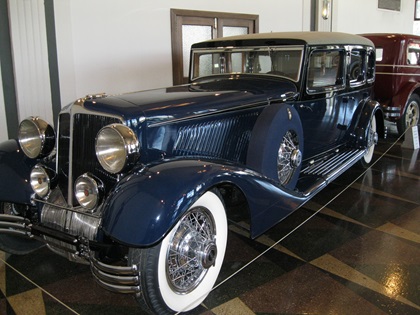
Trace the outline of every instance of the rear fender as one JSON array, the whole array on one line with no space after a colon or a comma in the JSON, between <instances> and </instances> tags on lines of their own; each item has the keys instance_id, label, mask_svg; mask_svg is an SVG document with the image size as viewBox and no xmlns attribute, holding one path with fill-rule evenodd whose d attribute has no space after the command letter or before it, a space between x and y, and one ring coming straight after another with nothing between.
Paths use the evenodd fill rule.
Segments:
<instances>
[{"instance_id":1,"label":"rear fender","mask_svg":"<svg viewBox=\"0 0 420 315\"><path fill-rule=\"evenodd\" d=\"M24 155L16 140L9 140L0 144L0 201L3 201L22 204L30 204L30 199L33 192L29 182L30 174L32 167L36 164L36 160L30 159Z\"/></svg>"},{"instance_id":2,"label":"rear fender","mask_svg":"<svg viewBox=\"0 0 420 315\"><path fill-rule=\"evenodd\" d=\"M420 84L417 82L408 82L393 96L391 104L391 106L398 107L400 107L400 115L403 115L408 100L413 93L416 93L420 95L419 91L420 89Z\"/></svg>"},{"instance_id":3,"label":"rear fender","mask_svg":"<svg viewBox=\"0 0 420 315\"><path fill-rule=\"evenodd\" d=\"M371 99L367 99L359 108L359 113L355 117L356 119L352 122L352 126L350 129L350 137L355 147L363 149L367 146L368 132L368 128L371 119L374 115L376 117L377 127L377 132L379 137L384 138L385 136L384 118L382 110L379 103Z\"/></svg>"},{"instance_id":4,"label":"rear fender","mask_svg":"<svg viewBox=\"0 0 420 315\"><path fill-rule=\"evenodd\" d=\"M305 201L302 197L282 189L269 179L249 170L235 166L194 160L174 160L150 167L128 175L120 181L104 204L102 227L105 233L114 240L129 246L135 247L152 246L162 239L196 200L207 191L223 183L229 183L237 186L246 196L250 211L251 225L251 237L256 237L285 217Z\"/></svg>"}]
</instances>

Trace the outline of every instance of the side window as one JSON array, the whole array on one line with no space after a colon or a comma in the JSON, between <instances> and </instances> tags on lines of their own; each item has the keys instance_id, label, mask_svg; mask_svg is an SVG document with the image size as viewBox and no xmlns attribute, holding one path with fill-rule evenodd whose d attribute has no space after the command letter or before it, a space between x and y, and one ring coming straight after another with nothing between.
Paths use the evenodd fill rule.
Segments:
<instances>
[{"instance_id":1,"label":"side window","mask_svg":"<svg viewBox=\"0 0 420 315\"><path fill-rule=\"evenodd\" d=\"M367 78L368 82L373 82L375 78L375 70L376 56L375 51L374 49L370 49L368 52L367 63Z\"/></svg>"},{"instance_id":2,"label":"side window","mask_svg":"<svg viewBox=\"0 0 420 315\"><path fill-rule=\"evenodd\" d=\"M224 58L220 54L214 53L209 52L209 53L200 54L195 60L194 72L194 76L197 77L205 76L215 74L219 74L223 72L224 62L223 64Z\"/></svg>"},{"instance_id":3,"label":"side window","mask_svg":"<svg viewBox=\"0 0 420 315\"><path fill-rule=\"evenodd\" d=\"M413 42L408 44L407 59L407 64L414 65L420 65L420 55L419 57L420 49L420 45L417 43L413 43Z\"/></svg>"},{"instance_id":4,"label":"side window","mask_svg":"<svg viewBox=\"0 0 420 315\"><path fill-rule=\"evenodd\" d=\"M376 47L376 60L377 62L381 62L383 59L383 48L381 47Z\"/></svg>"},{"instance_id":5,"label":"side window","mask_svg":"<svg viewBox=\"0 0 420 315\"><path fill-rule=\"evenodd\" d=\"M307 92L311 94L341 89L344 88L343 67L345 54L343 50L316 50L311 53L309 63L307 86Z\"/></svg>"},{"instance_id":6,"label":"side window","mask_svg":"<svg viewBox=\"0 0 420 315\"><path fill-rule=\"evenodd\" d=\"M350 56L350 60L348 70L349 81L351 86L354 86L359 85L365 82L366 78L366 50L364 49L352 49Z\"/></svg>"}]
</instances>

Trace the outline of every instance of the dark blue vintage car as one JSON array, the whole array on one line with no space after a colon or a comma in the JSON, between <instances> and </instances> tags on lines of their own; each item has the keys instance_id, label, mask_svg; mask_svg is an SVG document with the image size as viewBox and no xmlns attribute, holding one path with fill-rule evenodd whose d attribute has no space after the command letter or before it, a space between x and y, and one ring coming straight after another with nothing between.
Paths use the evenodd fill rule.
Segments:
<instances>
[{"instance_id":1,"label":"dark blue vintage car","mask_svg":"<svg viewBox=\"0 0 420 315\"><path fill-rule=\"evenodd\" d=\"M51 250L73 261L90 264L93 276L101 286L113 291L134 294L142 307L154 313L169 313L187 311L199 305L208 295L218 276L226 249L228 222L242 221L250 226L250 237L257 237L304 204L331 181L358 162L366 166L372 161L375 144L384 132L383 116L378 103L370 99L375 72L375 51L371 40L350 34L301 32L258 34L207 41L191 46L190 84L120 95L88 95L63 108L59 116L56 130L39 117L30 117L20 123L18 139L0 144L0 248L14 254L27 254L46 243Z\"/></svg>"}]
</instances>

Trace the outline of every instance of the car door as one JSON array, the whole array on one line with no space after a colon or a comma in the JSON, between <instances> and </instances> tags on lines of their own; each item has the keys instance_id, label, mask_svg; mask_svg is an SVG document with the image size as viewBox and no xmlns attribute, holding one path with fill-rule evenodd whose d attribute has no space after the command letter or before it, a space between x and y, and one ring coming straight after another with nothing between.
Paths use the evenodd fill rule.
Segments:
<instances>
[{"instance_id":1,"label":"car door","mask_svg":"<svg viewBox=\"0 0 420 315\"><path fill-rule=\"evenodd\" d=\"M304 159L312 157L336 146L339 142L343 135L343 125L345 121L346 109L343 105L341 93L345 90L344 69L346 52L344 48L332 48L326 47L314 49L310 52L305 81L306 88L301 101L297 103L296 108L299 113L302 122L304 134Z\"/></svg>"},{"instance_id":2,"label":"car door","mask_svg":"<svg viewBox=\"0 0 420 315\"><path fill-rule=\"evenodd\" d=\"M375 56L373 49L367 49L366 47L354 46L349 46L349 54L347 58L347 81L348 85L347 90L342 96L342 101L346 111L342 127L344 131L349 128L357 109L364 101L364 100L370 96L370 84L373 84L374 78Z\"/></svg>"}]
</instances>

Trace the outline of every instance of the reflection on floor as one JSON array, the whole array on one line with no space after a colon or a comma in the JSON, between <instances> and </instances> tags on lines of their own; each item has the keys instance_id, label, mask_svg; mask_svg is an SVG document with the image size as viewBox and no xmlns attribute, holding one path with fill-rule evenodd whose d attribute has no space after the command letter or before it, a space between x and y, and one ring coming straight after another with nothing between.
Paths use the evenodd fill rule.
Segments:
<instances>
[{"instance_id":1,"label":"reflection on floor","mask_svg":"<svg viewBox=\"0 0 420 315\"><path fill-rule=\"evenodd\" d=\"M228 279L213 291L200 307L190 314L420 314L420 163L419 152L401 148L400 141L388 151L396 136L392 134L376 150L376 156L385 155L359 179L360 170L354 168L337 179L305 206L256 240L250 240L240 231L231 227L227 252L219 281ZM0 252L0 314L142 314L132 297L107 292L94 283L88 266L71 263L44 248L27 256L11 256ZM320 209L322 210L288 236L284 236ZM283 239L269 251L264 252L279 239ZM256 256L263 255L248 265Z\"/></svg>"}]
</instances>

